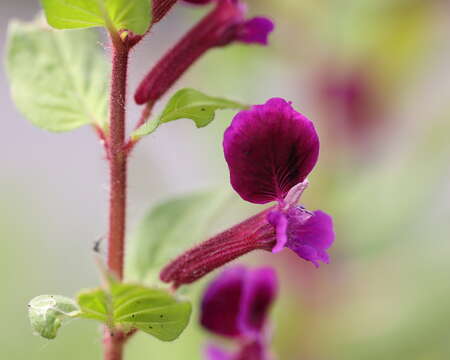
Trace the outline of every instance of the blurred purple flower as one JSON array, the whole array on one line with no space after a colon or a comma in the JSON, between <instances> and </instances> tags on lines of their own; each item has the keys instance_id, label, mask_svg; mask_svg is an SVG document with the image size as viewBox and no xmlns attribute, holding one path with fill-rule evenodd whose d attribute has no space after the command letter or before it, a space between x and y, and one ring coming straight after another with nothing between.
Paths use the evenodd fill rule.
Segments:
<instances>
[{"instance_id":1,"label":"blurred purple flower","mask_svg":"<svg viewBox=\"0 0 450 360\"><path fill-rule=\"evenodd\" d=\"M268 311L277 293L277 282L274 270L270 268L263 268L250 270L243 266L236 266L225 270L209 285L203 297L201 308L201 317L200 321L203 327L216 334L227 337L256 337L263 331Z\"/></svg>"},{"instance_id":2,"label":"blurred purple flower","mask_svg":"<svg viewBox=\"0 0 450 360\"><path fill-rule=\"evenodd\" d=\"M261 204L276 201L277 205L263 211L186 252L163 269L161 279L166 282L172 282L174 287L194 281L218 267L250 251L258 249L277 252L287 247L294 251L299 257L311 262L318 268L320 262L329 263L329 257L326 251L334 241L334 234L332 218L320 210L312 212L297 204L308 183L306 178L316 164L319 151L319 140L312 122L292 108L291 104L280 98L274 98L261 105L257 105L248 110L239 112L225 132L223 144L225 157L229 167L231 184L235 190L245 201Z\"/></svg>"},{"instance_id":3,"label":"blurred purple flower","mask_svg":"<svg viewBox=\"0 0 450 360\"><path fill-rule=\"evenodd\" d=\"M206 357L210 360L261 360L266 359L266 326L268 312L277 294L277 280L274 270L270 268L262 268L250 270L243 266L235 266L224 271L209 285L202 299L200 321L203 327L214 334L236 340L239 345L239 350L235 353L230 353L211 345L206 348Z\"/></svg>"},{"instance_id":4,"label":"blurred purple flower","mask_svg":"<svg viewBox=\"0 0 450 360\"><path fill-rule=\"evenodd\" d=\"M367 146L372 146L374 138L385 124L386 115L384 114L389 105L388 101L383 100L379 80L372 71L373 67L371 63L364 61L360 63L353 63L349 66L342 66L326 63L320 66L314 79L314 97L320 109L324 112L323 116L333 121L325 123L334 134L332 140L342 142L353 150L360 152L361 150L368 151Z\"/></svg>"},{"instance_id":5,"label":"blurred purple flower","mask_svg":"<svg viewBox=\"0 0 450 360\"><path fill-rule=\"evenodd\" d=\"M216 6L171 49L142 80L135 94L135 100L138 105L157 101L180 77L192 64L211 48L225 46L233 42L255 43L266 45L269 33L273 30L274 26L269 19L258 17L246 21L246 6L239 0L218 0Z\"/></svg>"}]
</instances>

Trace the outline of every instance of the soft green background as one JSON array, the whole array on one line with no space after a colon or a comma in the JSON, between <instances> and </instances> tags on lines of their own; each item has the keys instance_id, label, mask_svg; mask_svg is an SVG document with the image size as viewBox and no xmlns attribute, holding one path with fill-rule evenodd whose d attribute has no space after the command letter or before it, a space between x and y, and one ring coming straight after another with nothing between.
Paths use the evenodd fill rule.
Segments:
<instances>
[{"instance_id":1,"label":"soft green background","mask_svg":"<svg viewBox=\"0 0 450 360\"><path fill-rule=\"evenodd\" d=\"M281 360L441 360L450 358L450 108L450 6L447 1L399 0L366 0L250 1L251 14L269 14L278 23L269 48L235 46L210 52L176 87L191 86L207 93L249 103L260 103L273 96L286 97L317 124L322 143L320 162L310 178L311 185L303 200L309 209L320 208L334 215L338 237L331 253L332 263L317 270L287 252L275 255L257 253L242 260L276 266L280 275L281 293L273 312L274 351ZM54 342L32 336L26 315L26 302L36 294L53 293L71 296L81 288L97 286L98 280L92 253L93 243L103 235L106 224L107 172L100 146L89 127L65 134L50 134L33 127L14 109L3 70L0 70L0 107L0 279L2 286L0 301L0 359L99 359L101 350L100 329L95 322L75 320L63 328ZM230 191L226 166L221 149L221 136L233 113L225 110L211 126L197 130L189 120L166 124L137 147L130 164L129 230L130 236L147 207L168 197L219 184ZM154 31L153 37L140 44L133 57L129 84L131 92L152 63L204 10L179 5ZM194 321L178 342L162 345L144 334L136 336L127 350L127 358L161 360L200 359L199 353L208 336L196 330ZM353 76L365 78L369 95L356 117L336 98L324 97L320 86L329 81L343 81ZM11 18L31 19L38 8L37 1L0 2L0 26L3 52L7 20ZM233 197L212 226L211 232L259 209ZM130 123L138 118L137 108L133 105L128 111Z\"/></svg>"}]
</instances>

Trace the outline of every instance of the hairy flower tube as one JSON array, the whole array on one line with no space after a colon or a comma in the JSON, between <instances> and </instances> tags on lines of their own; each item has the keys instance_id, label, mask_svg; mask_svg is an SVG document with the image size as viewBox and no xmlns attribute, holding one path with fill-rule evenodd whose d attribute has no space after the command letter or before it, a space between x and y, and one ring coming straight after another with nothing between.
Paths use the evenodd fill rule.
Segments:
<instances>
[{"instance_id":1,"label":"hairy flower tube","mask_svg":"<svg viewBox=\"0 0 450 360\"><path fill-rule=\"evenodd\" d=\"M167 13L177 1L178 0L153 0L152 7L152 23L156 23L160 21Z\"/></svg>"},{"instance_id":2,"label":"hairy flower tube","mask_svg":"<svg viewBox=\"0 0 450 360\"><path fill-rule=\"evenodd\" d=\"M135 100L138 105L157 101L180 77L192 64L211 48L227 45L236 41L266 45L269 33L273 30L273 24L269 19L258 17L249 20L245 19L246 8L240 0L216 0L216 7L208 14L181 39L155 66L145 77L140 84L135 94Z\"/></svg>"},{"instance_id":3,"label":"hairy flower tube","mask_svg":"<svg viewBox=\"0 0 450 360\"><path fill-rule=\"evenodd\" d=\"M205 355L207 360L263 360L268 359L267 350L267 319L268 313L277 293L277 280L274 270L270 268L249 269L243 266L236 266L225 270L215 279L211 282L204 294L201 305L200 323L205 329L214 334L234 341L238 347L237 351L230 352L211 344L206 348Z\"/></svg>"},{"instance_id":4,"label":"hairy flower tube","mask_svg":"<svg viewBox=\"0 0 450 360\"><path fill-rule=\"evenodd\" d=\"M280 98L272 98L265 103L240 112L235 116L224 135L223 145L225 157L229 168L231 185L244 200L261 205L276 200L277 204L232 227L189 250L167 265L160 274L162 280L172 284L175 288L183 284L191 283L224 264L244 254L256 249L278 252L286 247L292 250L301 258L312 263L318 268L319 262L328 263L330 258L326 251L334 241L333 219L327 214L319 210L312 212L297 204L308 183L306 178L317 162L319 151L319 139L312 122L293 108L290 103Z\"/></svg>"},{"instance_id":5,"label":"hairy flower tube","mask_svg":"<svg viewBox=\"0 0 450 360\"><path fill-rule=\"evenodd\" d=\"M178 0L153 0L152 7L152 23L156 23L160 21L167 13L177 1ZM184 2L191 3L197 5L203 5L208 3L212 1L210 0L183 0Z\"/></svg>"}]
</instances>

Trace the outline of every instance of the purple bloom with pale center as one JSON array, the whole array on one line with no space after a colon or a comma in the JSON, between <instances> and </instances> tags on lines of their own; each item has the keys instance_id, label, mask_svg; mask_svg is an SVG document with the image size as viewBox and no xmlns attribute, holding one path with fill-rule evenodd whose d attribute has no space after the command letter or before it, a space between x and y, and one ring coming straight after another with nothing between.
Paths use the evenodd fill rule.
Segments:
<instances>
[{"instance_id":1,"label":"purple bloom with pale center","mask_svg":"<svg viewBox=\"0 0 450 360\"><path fill-rule=\"evenodd\" d=\"M275 201L277 204L261 212L190 250L168 265L161 273L162 281L173 282L175 287L192 282L218 267L250 251L258 249L267 250L276 253L287 247L303 259L312 262L317 268L321 262L329 263L329 256L327 250L335 240L332 218L324 212L319 210L311 212L298 204L302 194L308 185L307 177L317 162L319 151L319 139L312 122L293 108L290 103L280 98L272 98L262 105L258 105L238 113L225 133L223 143L225 158L229 166L231 186L244 200L254 203L263 204Z\"/></svg>"},{"instance_id":2,"label":"purple bloom with pale center","mask_svg":"<svg viewBox=\"0 0 450 360\"><path fill-rule=\"evenodd\" d=\"M230 127L226 130L223 142L225 157L229 167L231 184L235 190L243 199L253 203L262 204L277 200L278 205L267 214L267 220L276 230L276 244L271 251L276 252L280 251L285 247L289 247L301 257L319 266L319 261L329 263L329 257L326 251L333 243L334 235L331 217L322 211L310 212L297 205L300 198L308 183L306 178L316 164L319 153L319 139L312 122L303 115L293 109L292 105L281 98L273 98L262 105L254 106L251 110L242 111L234 118Z\"/></svg>"},{"instance_id":3,"label":"purple bloom with pale center","mask_svg":"<svg viewBox=\"0 0 450 360\"><path fill-rule=\"evenodd\" d=\"M210 284L204 294L201 305L200 323L206 329L214 334L234 340L240 345L237 352L230 352L213 345L208 346L205 353L207 360L267 360L266 347L266 327L268 313L277 293L277 280L274 270L270 268L262 268L251 270L243 266L236 266L225 270Z\"/></svg>"}]
</instances>

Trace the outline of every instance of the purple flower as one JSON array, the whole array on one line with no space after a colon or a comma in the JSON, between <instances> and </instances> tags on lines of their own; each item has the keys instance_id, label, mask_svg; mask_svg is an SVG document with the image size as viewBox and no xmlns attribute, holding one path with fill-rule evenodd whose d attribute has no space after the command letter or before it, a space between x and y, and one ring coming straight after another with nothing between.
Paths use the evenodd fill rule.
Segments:
<instances>
[{"instance_id":1,"label":"purple flower","mask_svg":"<svg viewBox=\"0 0 450 360\"><path fill-rule=\"evenodd\" d=\"M262 332L264 328L269 308L276 296L277 290L277 282L274 270L270 268L263 268L250 270L243 266L236 266L225 270L209 285L203 297L201 308L201 316L200 321L203 327L216 334L227 337L236 337L253 338Z\"/></svg>"},{"instance_id":2,"label":"purple flower","mask_svg":"<svg viewBox=\"0 0 450 360\"><path fill-rule=\"evenodd\" d=\"M225 132L223 144L225 157L229 167L231 184L235 190L245 201L261 204L276 201L277 205L271 207L191 249L165 267L161 273L161 279L166 282L172 282L174 287L193 282L216 268L250 251L257 249L278 252L287 247L303 259L311 262L318 268L319 262L328 263L329 257L326 251L332 244L335 236L331 217L320 210L312 212L297 204L308 183L306 178L316 164L319 151L319 140L312 122L292 108L291 104L280 98L274 98L261 105L254 106L249 110L242 111L235 116L230 126Z\"/></svg>"},{"instance_id":3,"label":"purple flower","mask_svg":"<svg viewBox=\"0 0 450 360\"><path fill-rule=\"evenodd\" d=\"M351 144L352 148L360 150L354 144L367 146L373 135L377 133L377 127L383 124L383 118L385 118L381 112L385 109L382 105L386 103L380 101L379 90L375 85L373 75L368 69L367 63L361 64L353 64L351 70L338 66L329 64L320 67L316 81L315 97L319 102L319 106L328 114L333 114L332 118L333 122L328 125L337 133L336 140L342 139L342 135L344 135L343 140Z\"/></svg>"},{"instance_id":4,"label":"purple flower","mask_svg":"<svg viewBox=\"0 0 450 360\"><path fill-rule=\"evenodd\" d=\"M274 270L270 268L262 268L250 270L243 266L235 266L224 271L209 285L202 299L201 308L200 322L203 327L214 334L235 340L239 345L238 351L234 353L227 352L215 346L209 346L206 350L206 359L215 360L223 359L232 360L261 360L266 359L266 326L268 313L277 293L277 280Z\"/></svg>"},{"instance_id":5,"label":"purple flower","mask_svg":"<svg viewBox=\"0 0 450 360\"><path fill-rule=\"evenodd\" d=\"M268 36L273 29L273 23L265 18L254 18L249 20L245 19L246 8L240 0L218 0L213 10L208 14L179 41L156 65L146 76L142 81L135 94L135 100L138 105L157 101L180 77L192 64L211 48L228 45L233 42L255 43L266 45ZM169 7L171 1L165 0L158 0ZM166 7L161 7L162 10L166 11Z\"/></svg>"}]
</instances>

